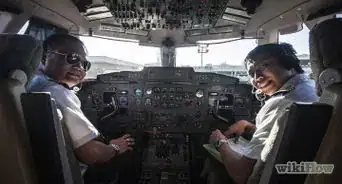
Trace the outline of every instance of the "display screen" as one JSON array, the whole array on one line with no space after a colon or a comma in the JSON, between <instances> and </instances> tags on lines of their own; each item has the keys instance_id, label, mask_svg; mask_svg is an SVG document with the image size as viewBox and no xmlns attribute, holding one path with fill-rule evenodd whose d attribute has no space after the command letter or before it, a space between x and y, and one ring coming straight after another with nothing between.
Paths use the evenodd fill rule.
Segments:
<instances>
[{"instance_id":1,"label":"display screen","mask_svg":"<svg viewBox=\"0 0 342 184\"><path fill-rule=\"evenodd\" d=\"M187 69L163 68L163 70L149 70L148 73L148 79L151 80L162 80L166 79L171 80L187 81L191 80L189 77L189 73Z\"/></svg>"},{"instance_id":2,"label":"display screen","mask_svg":"<svg viewBox=\"0 0 342 184\"><path fill-rule=\"evenodd\" d=\"M224 95L219 101L219 105L226 106L233 106L234 102L234 96L231 94L224 94Z\"/></svg>"}]
</instances>

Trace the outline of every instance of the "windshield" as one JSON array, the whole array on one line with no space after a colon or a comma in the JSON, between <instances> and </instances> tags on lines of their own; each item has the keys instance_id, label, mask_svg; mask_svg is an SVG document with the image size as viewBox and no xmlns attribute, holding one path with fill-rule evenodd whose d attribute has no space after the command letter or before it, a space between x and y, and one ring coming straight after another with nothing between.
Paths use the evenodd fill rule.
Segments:
<instances>
[{"instance_id":1,"label":"windshield","mask_svg":"<svg viewBox=\"0 0 342 184\"><path fill-rule=\"evenodd\" d=\"M91 37L79 37L85 44L88 50L89 59L92 63L92 68L87 74L87 78L96 78L96 75L112 72L127 71L139 71L145 66L161 66L160 48L154 47L140 46L136 41L117 41ZM181 47L176 49L176 66L180 67L184 66L193 67L198 72L213 72L240 78L240 81L247 81L248 79L247 72L243 65L243 61L249 51L250 51L257 46L257 41L252 39L240 40L226 43L210 45L206 48L192 47ZM308 28L304 26L303 31L288 35L279 35L279 42L286 42L292 44L296 50L300 59L308 61L309 57Z\"/></svg>"}]
</instances>

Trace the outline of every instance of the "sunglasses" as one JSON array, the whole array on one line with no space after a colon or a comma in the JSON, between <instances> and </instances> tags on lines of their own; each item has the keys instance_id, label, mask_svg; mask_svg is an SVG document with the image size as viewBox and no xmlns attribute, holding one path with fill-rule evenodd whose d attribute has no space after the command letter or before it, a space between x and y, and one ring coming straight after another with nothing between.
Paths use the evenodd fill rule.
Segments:
<instances>
[{"instance_id":1,"label":"sunglasses","mask_svg":"<svg viewBox=\"0 0 342 184\"><path fill-rule=\"evenodd\" d=\"M71 65L77 64L77 63L81 62L85 71L88 71L90 69L91 65L91 63L83 56L76 53L62 53L55 51L50 51L50 50L46 52L50 53L54 53L55 54L64 56L64 60L67 61L65 62Z\"/></svg>"}]
</instances>

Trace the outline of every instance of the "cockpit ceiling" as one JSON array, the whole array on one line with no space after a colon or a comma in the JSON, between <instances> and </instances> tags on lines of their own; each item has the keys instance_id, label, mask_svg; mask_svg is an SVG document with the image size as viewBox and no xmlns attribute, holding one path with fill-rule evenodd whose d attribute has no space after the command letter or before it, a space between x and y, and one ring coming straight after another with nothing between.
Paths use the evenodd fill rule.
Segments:
<instances>
[{"instance_id":1,"label":"cockpit ceiling","mask_svg":"<svg viewBox=\"0 0 342 184\"><path fill-rule=\"evenodd\" d=\"M143 39L154 33L162 31L164 34L176 34L186 38L189 37L203 35L210 35L225 34L235 32L240 32L248 23L251 17L241 5L239 0L232 1L226 0L94 0L85 9L78 6L81 14L96 28L91 29L92 34L98 34L103 36L118 35L123 35Z\"/></svg>"},{"instance_id":2,"label":"cockpit ceiling","mask_svg":"<svg viewBox=\"0 0 342 184\"><path fill-rule=\"evenodd\" d=\"M181 46L192 45L199 41L236 38L243 36L248 37L263 37L267 31L276 29L291 30L297 31L291 27L306 20L308 16L320 11L322 9L334 6L339 8L341 4L341 0L18 0L14 1L10 0L1 0L0 5L5 4L12 4L30 15L43 19L56 25L61 26L67 29L72 33L86 35L95 35L107 37L114 37L138 40L141 45L152 45L159 46L165 37L171 37L177 46ZM255 2L255 12L251 9L247 9L246 2Z\"/></svg>"},{"instance_id":3,"label":"cockpit ceiling","mask_svg":"<svg viewBox=\"0 0 342 184\"><path fill-rule=\"evenodd\" d=\"M269 0L167 0L94 0L80 13L92 24L91 34L112 37L119 37L140 40L140 43L148 45L160 45L164 37L172 37L177 45L195 44L197 41L221 39L236 37L263 37L266 30L278 29L298 31L303 27L297 23L304 21L310 11L315 9L315 4L325 5L322 0L287 0L285 1ZM84 34L89 34L89 30L85 30ZM254 10L251 6L251 2L254 3ZM327 4L333 0L325 0Z\"/></svg>"}]
</instances>

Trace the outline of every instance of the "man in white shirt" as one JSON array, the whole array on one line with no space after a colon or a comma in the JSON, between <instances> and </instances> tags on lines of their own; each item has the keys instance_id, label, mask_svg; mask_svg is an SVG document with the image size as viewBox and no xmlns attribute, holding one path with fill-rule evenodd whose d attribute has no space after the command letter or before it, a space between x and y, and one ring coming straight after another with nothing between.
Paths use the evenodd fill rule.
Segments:
<instances>
[{"instance_id":1,"label":"man in white shirt","mask_svg":"<svg viewBox=\"0 0 342 184\"><path fill-rule=\"evenodd\" d=\"M116 156L131 150L135 140L128 134L116 139L110 140L110 144L108 145L96 140L100 134L98 131L86 117L81 110L81 105L80 101L71 88L78 84L84 79L86 72L90 67L90 63L86 59L86 49L82 42L74 36L56 34L47 38L43 44L43 57L37 75L33 78L28 87L28 92L49 92L52 98L56 101L58 109L61 111L62 117L62 121L61 122L65 124L69 132L75 153L80 162L89 165L99 163L104 163Z\"/></svg>"},{"instance_id":2,"label":"man in white shirt","mask_svg":"<svg viewBox=\"0 0 342 184\"><path fill-rule=\"evenodd\" d=\"M226 170L231 178L236 183L240 184L245 183L250 175L255 163L259 159L266 160L271 147L264 149L268 138L274 124L278 121L285 124L286 118L284 118L286 110L293 102L315 102L319 99L316 94L314 81L310 80L306 75L300 66L299 61L294 50L290 44L267 44L257 47L249 53L245 61L246 67L251 78L251 82L258 92L268 98L263 106L258 113L256 119L256 124L243 120L237 122L231 126L223 133L219 130L213 131L210 137L210 142L213 143L220 152ZM247 129L254 131L253 136L247 147L243 153L238 153L232 150L227 142L226 137L234 134L241 135Z\"/></svg>"}]
</instances>

